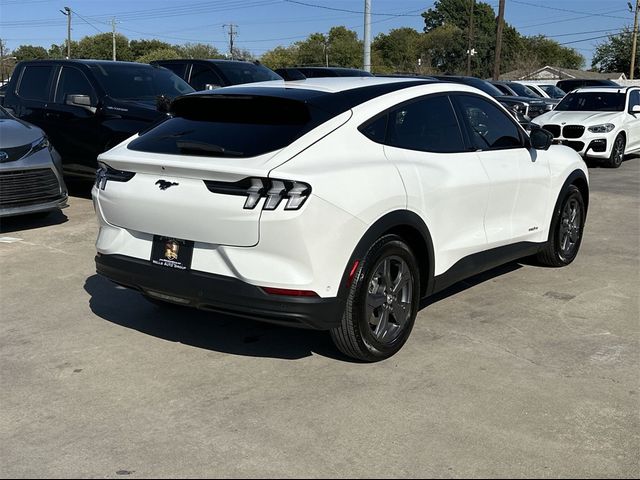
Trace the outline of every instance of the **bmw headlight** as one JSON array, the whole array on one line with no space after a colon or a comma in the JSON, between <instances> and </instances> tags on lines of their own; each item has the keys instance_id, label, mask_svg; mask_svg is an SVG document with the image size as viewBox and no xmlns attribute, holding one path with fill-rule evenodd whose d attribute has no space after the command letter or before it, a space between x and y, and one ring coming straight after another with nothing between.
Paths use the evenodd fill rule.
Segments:
<instances>
[{"instance_id":1,"label":"bmw headlight","mask_svg":"<svg viewBox=\"0 0 640 480\"><path fill-rule=\"evenodd\" d=\"M615 127L615 125L610 123L606 123L604 124L596 125L588 127L588 131L592 133L607 133L612 131Z\"/></svg>"},{"instance_id":2,"label":"bmw headlight","mask_svg":"<svg viewBox=\"0 0 640 480\"><path fill-rule=\"evenodd\" d=\"M32 153L47 148L49 148L50 144L49 139L45 136L44 136L39 139L35 141L31 144L31 149Z\"/></svg>"}]
</instances>

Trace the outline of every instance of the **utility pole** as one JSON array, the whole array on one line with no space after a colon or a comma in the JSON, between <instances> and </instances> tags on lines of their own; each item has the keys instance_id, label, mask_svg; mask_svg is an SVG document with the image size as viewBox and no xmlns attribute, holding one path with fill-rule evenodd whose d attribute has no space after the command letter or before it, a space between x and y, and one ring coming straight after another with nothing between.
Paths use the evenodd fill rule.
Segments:
<instances>
[{"instance_id":1,"label":"utility pole","mask_svg":"<svg viewBox=\"0 0 640 480\"><path fill-rule=\"evenodd\" d=\"M112 19L112 47L113 51L112 60L116 62L116 33L115 29L116 21L114 16Z\"/></svg>"},{"instance_id":2,"label":"utility pole","mask_svg":"<svg viewBox=\"0 0 640 480\"><path fill-rule=\"evenodd\" d=\"M638 29L638 11L640 4L640 0L636 0L635 14L633 35L631 63L629 79L634 80L634 74L636 54L637 39Z\"/></svg>"},{"instance_id":3,"label":"utility pole","mask_svg":"<svg viewBox=\"0 0 640 480\"><path fill-rule=\"evenodd\" d=\"M0 83L4 82L5 77L4 56L4 43L2 39L0 39Z\"/></svg>"},{"instance_id":4,"label":"utility pole","mask_svg":"<svg viewBox=\"0 0 640 480\"><path fill-rule=\"evenodd\" d=\"M60 10L60 12L67 16L67 59L71 59L71 16L72 12L70 8L68 7L64 7L64 10Z\"/></svg>"},{"instance_id":5,"label":"utility pole","mask_svg":"<svg viewBox=\"0 0 640 480\"><path fill-rule=\"evenodd\" d=\"M228 36L229 34L229 48L232 61L234 58L234 38L237 34L237 29L235 32L233 27L237 28L238 26L234 24L225 24L222 28L229 27Z\"/></svg>"},{"instance_id":6,"label":"utility pole","mask_svg":"<svg viewBox=\"0 0 640 480\"><path fill-rule=\"evenodd\" d=\"M474 12L475 0L470 0L471 5L470 6L469 26L468 31L468 39L467 62L467 68L466 75L469 76L471 75L471 58L473 53L472 48L473 27L474 19Z\"/></svg>"},{"instance_id":7,"label":"utility pole","mask_svg":"<svg viewBox=\"0 0 640 480\"><path fill-rule=\"evenodd\" d=\"M364 50L363 69L368 72L372 71L371 70L371 0L365 0L364 11Z\"/></svg>"},{"instance_id":8,"label":"utility pole","mask_svg":"<svg viewBox=\"0 0 640 480\"><path fill-rule=\"evenodd\" d=\"M499 0L499 8L497 24L496 37L495 57L494 62L493 76L493 80L496 81L499 79L500 71L500 61L502 41L502 35L504 23L504 18L505 0Z\"/></svg>"}]
</instances>

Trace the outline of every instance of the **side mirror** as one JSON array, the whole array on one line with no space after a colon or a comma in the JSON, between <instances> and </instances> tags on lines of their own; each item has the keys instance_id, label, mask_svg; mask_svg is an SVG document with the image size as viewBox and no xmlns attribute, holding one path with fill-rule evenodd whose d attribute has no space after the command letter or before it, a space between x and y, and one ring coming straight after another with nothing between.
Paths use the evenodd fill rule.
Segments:
<instances>
[{"instance_id":1,"label":"side mirror","mask_svg":"<svg viewBox=\"0 0 640 480\"><path fill-rule=\"evenodd\" d=\"M640 105L635 105L630 108L630 112L631 114L635 114L640 113Z\"/></svg>"},{"instance_id":2,"label":"side mirror","mask_svg":"<svg viewBox=\"0 0 640 480\"><path fill-rule=\"evenodd\" d=\"M77 94L70 94L66 96L65 103L68 105L81 107L86 109L95 114L96 108L92 106L91 100L89 95Z\"/></svg>"},{"instance_id":3,"label":"side mirror","mask_svg":"<svg viewBox=\"0 0 640 480\"><path fill-rule=\"evenodd\" d=\"M531 147L538 150L547 150L551 146L554 136L549 132L539 127L533 127L529 135L530 137Z\"/></svg>"},{"instance_id":4,"label":"side mirror","mask_svg":"<svg viewBox=\"0 0 640 480\"><path fill-rule=\"evenodd\" d=\"M205 90L213 90L219 88L221 88L221 85L215 84L206 84L205 86Z\"/></svg>"}]
</instances>

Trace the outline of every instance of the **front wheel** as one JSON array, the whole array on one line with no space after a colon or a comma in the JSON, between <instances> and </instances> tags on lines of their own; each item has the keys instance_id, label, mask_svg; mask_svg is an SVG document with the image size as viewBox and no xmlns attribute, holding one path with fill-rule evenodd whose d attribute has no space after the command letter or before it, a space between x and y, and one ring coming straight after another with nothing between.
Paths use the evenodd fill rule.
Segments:
<instances>
[{"instance_id":1,"label":"front wheel","mask_svg":"<svg viewBox=\"0 0 640 480\"><path fill-rule=\"evenodd\" d=\"M370 362L382 360L390 357L400 350L411 333L419 305L420 289L419 275L416 258L406 243L397 235L384 235L369 250L359 265L350 289L345 309L340 326L331 330L331 336L337 348L345 354L356 359Z\"/></svg>"},{"instance_id":2,"label":"front wheel","mask_svg":"<svg viewBox=\"0 0 640 480\"><path fill-rule=\"evenodd\" d=\"M607 165L611 168L618 168L622 163L624 157L624 153L626 144L624 136L621 134L619 134L614 141L611 154L608 160Z\"/></svg>"},{"instance_id":3,"label":"front wheel","mask_svg":"<svg viewBox=\"0 0 640 480\"><path fill-rule=\"evenodd\" d=\"M554 267L560 267L570 264L576 257L581 244L586 214L583 197L579 189L574 185L570 185L568 190L560 204L560 208L554 213L549 239L542 251L538 254L537 258L542 264Z\"/></svg>"}]
</instances>

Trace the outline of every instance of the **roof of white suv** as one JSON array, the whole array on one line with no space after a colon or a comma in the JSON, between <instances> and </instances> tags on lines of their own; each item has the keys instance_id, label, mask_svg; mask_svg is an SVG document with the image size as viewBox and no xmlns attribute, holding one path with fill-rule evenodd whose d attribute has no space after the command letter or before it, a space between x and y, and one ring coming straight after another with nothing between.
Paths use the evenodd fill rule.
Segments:
<instances>
[{"instance_id":1,"label":"roof of white suv","mask_svg":"<svg viewBox=\"0 0 640 480\"><path fill-rule=\"evenodd\" d=\"M253 83L251 86L283 88L281 87L314 90L330 93L335 93L343 91L372 86L398 83L415 82L416 84L425 83L432 83L435 81L427 82L423 79L406 77L319 77L317 78L309 78L304 80L284 81L272 81Z\"/></svg>"},{"instance_id":2,"label":"roof of white suv","mask_svg":"<svg viewBox=\"0 0 640 480\"><path fill-rule=\"evenodd\" d=\"M612 93L626 93L631 90L640 88L636 86L593 86L591 87L582 87L574 90L570 93L585 93L589 92Z\"/></svg>"}]
</instances>

